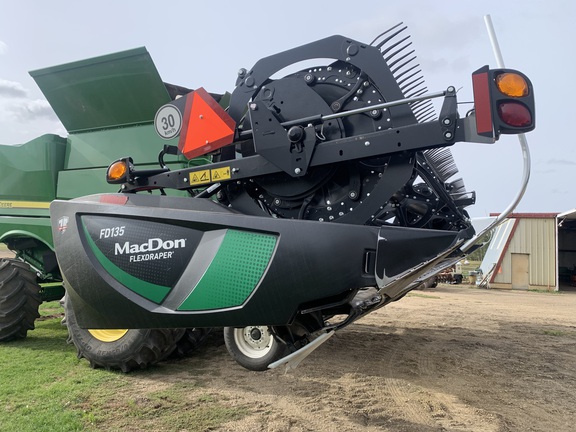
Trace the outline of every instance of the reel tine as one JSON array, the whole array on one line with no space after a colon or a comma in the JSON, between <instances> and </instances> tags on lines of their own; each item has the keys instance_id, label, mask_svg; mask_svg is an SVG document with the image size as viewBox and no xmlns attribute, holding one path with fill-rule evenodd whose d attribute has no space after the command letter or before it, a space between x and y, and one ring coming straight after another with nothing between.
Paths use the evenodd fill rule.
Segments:
<instances>
[{"instance_id":1,"label":"reel tine","mask_svg":"<svg viewBox=\"0 0 576 432\"><path fill-rule=\"evenodd\" d=\"M376 45L376 48L381 49L383 45L384 45L395 37L399 34L408 29L406 25L386 38ZM403 25L403 23L402 22L391 28L379 36L380 37L389 32L395 29L401 25Z\"/></svg>"},{"instance_id":2,"label":"reel tine","mask_svg":"<svg viewBox=\"0 0 576 432\"><path fill-rule=\"evenodd\" d=\"M436 119L438 119L434 111L433 113L431 113L427 116L426 117L418 118L418 120L421 124L422 123Z\"/></svg>"},{"instance_id":3,"label":"reel tine","mask_svg":"<svg viewBox=\"0 0 576 432\"><path fill-rule=\"evenodd\" d=\"M421 119L428 117L430 115L435 116L434 108L435 107L431 106L424 109L417 111L414 112L419 122L423 122Z\"/></svg>"},{"instance_id":4,"label":"reel tine","mask_svg":"<svg viewBox=\"0 0 576 432\"><path fill-rule=\"evenodd\" d=\"M410 55L415 53L415 50L412 50L406 53L397 59L393 61L390 61L393 57L402 52L412 44L411 42L410 42L397 50L394 52L389 56L384 58L384 59L390 68L396 65L396 64L404 59Z\"/></svg>"},{"instance_id":5,"label":"reel tine","mask_svg":"<svg viewBox=\"0 0 576 432\"><path fill-rule=\"evenodd\" d=\"M450 183L450 193L455 196L460 195L466 192L466 190L464 182L462 178L459 178L454 181Z\"/></svg>"},{"instance_id":6,"label":"reel tine","mask_svg":"<svg viewBox=\"0 0 576 432\"><path fill-rule=\"evenodd\" d=\"M414 49L410 49L412 42L409 40L411 36L406 34L407 26L400 23L387 30L374 39L371 45L375 46L380 50L384 60L388 66L400 89L405 97L414 97L424 94L427 90L420 66L417 61L417 57ZM411 108L418 122L426 121L435 117L435 113L430 113L429 107L433 107L433 104L424 104L424 110L417 110L417 105L411 105ZM374 44L378 41L377 45Z\"/></svg>"},{"instance_id":7,"label":"reel tine","mask_svg":"<svg viewBox=\"0 0 576 432\"><path fill-rule=\"evenodd\" d=\"M412 97L416 97L420 96L424 94L428 91L428 88L426 87L421 88L419 91L414 93ZM428 103L432 104L433 103L429 100L424 100L416 102L411 106L415 106L418 104L424 104Z\"/></svg>"},{"instance_id":8,"label":"reel tine","mask_svg":"<svg viewBox=\"0 0 576 432\"><path fill-rule=\"evenodd\" d=\"M420 76L417 79L413 80L406 84L406 86L400 88L407 97L412 97L410 92L414 90L416 90L421 87L420 86L424 85L424 78Z\"/></svg>"},{"instance_id":9,"label":"reel tine","mask_svg":"<svg viewBox=\"0 0 576 432\"><path fill-rule=\"evenodd\" d=\"M381 52L383 57L389 52L396 47L402 43L406 41L410 38L410 36L406 36L406 37L393 44L387 48L382 50L381 48ZM405 46L407 46L411 45L411 41L410 43Z\"/></svg>"},{"instance_id":10,"label":"reel tine","mask_svg":"<svg viewBox=\"0 0 576 432\"><path fill-rule=\"evenodd\" d=\"M405 77L401 80L398 78L400 78L407 73L411 72L411 71L419 66L419 64L416 64L410 68L402 72L402 73L395 77L397 81L397 82L400 86L405 82L410 79L422 72L421 69L419 69L413 72L409 75Z\"/></svg>"},{"instance_id":11,"label":"reel tine","mask_svg":"<svg viewBox=\"0 0 576 432\"><path fill-rule=\"evenodd\" d=\"M429 164L436 172L442 181L445 182L453 176L458 173L458 170L449 148L439 148L437 149L430 149L423 152L426 159Z\"/></svg>"},{"instance_id":12,"label":"reel tine","mask_svg":"<svg viewBox=\"0 0 576 432\"><path fill-rule=\"evenodd\" d=\"M403 72L397 75L397 71L398 72L404 67L416 60L416 56L413 56L413 57L405 61L394 69L390 70L395 77L399 76L403 76L402 75L407 72ZM408 71L414 68L420 66L417 64L408 69Z\"/></svg>"}]
</instances>

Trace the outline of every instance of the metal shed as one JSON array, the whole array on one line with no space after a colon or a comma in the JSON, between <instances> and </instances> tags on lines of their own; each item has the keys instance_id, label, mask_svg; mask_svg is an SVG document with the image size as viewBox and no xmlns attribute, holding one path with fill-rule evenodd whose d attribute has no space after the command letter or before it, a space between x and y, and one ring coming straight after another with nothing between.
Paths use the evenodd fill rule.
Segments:
<instances>
[{"instance_id":1,"label":"metal shed","mask_svg":"<svg viewBox=\"0 0 576 432\"><path fill-rule=\"evenodd\" d=\"M558 257L558 280L558 285L560 290L576 290L576 209L571 210L557 215Z\"/></svg>"},{"instance_id":2,"label":"metal shed","mask_svg":"<svg viewBox=\"0 0 576 432\"><path fill-rule=\"evenodd\" d=\"M565 213L513 213L496 229L480 267L485 277L488 288L523 289L533 289L553 291L575 288L571 287L576 280L576 209Z\"/></svg>"}]
</instances>

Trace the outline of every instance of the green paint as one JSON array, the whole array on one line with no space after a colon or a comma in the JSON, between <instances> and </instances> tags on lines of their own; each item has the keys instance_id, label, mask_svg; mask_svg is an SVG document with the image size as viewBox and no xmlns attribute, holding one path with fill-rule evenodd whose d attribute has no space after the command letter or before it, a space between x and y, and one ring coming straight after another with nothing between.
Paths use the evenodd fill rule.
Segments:
<instances>
[{"instance_id":1,"label":"green paint","mask_svg":"<svg viewBox=\"0 0 576 432\"><path fill-rule=\"evenodd\" d=\"M204 310L228 308L238 306L245 302L255 289L262 278L269 264L276 246L277 236L233 230L228 230L216 255L203 276L194 289L178 309L186 311Z\"/></svg>"},{"instance_id":2,"label":"green paint","mask_svg":"<svg viewBox=\"0 0 576 432\"><path fill-rule=\"evenodd\" d=\"M171 288L143 281L129 274L118 267L107 258L99 249L91 237L84 223L82 223L83 229L90 248L98 261L113 278L131 290L145 298L159 304L162 302L169 292Z\"/></svg>"}]
</instances>

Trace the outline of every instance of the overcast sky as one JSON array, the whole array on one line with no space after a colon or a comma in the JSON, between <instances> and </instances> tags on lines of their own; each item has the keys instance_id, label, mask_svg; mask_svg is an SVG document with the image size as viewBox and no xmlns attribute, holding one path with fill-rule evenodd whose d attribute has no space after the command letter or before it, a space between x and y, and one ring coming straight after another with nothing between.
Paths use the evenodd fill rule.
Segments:
<instances>
[{"instance_id":1,"label":"overcast sky","mask_svg":"<svg viewBox=\"0 0 576 432\"><path fill-rule=\"evenodd\" d=\"M446 0L442 2L418 0L356 2L337 0L320 2L232 1L195 2L191 1L101 0L96 2L58 1L0 0L0 144L19 144L45 133L67 135L27 71L143 46L148 49L164 81L192 88L203 87L212 92L232 91L239 67L249 68L262 57L334 34L340 34L368 43L380 32L402 21L408 26L429 90L438 91L453 85L459 89L459 102L471 100L471 72L486 64L497 67L482 17L491 15L506 65L525 72L534 83L537 109L537 128L527 136L532 158L532 172L529 186L517 212L560 212L576 208L575 176L576 154L574 133L576 94L575 78L576 4L573 0L526 1L484 0L480 2ZM503 211L516 194L522 175L522 157L517 137L506 136L494 145L460 143L453 147L455 159L468 190L477 191L477 204L468 210L473 217ZM462 115L471 107L462 106Z\"/></svg>"}]
</instances>

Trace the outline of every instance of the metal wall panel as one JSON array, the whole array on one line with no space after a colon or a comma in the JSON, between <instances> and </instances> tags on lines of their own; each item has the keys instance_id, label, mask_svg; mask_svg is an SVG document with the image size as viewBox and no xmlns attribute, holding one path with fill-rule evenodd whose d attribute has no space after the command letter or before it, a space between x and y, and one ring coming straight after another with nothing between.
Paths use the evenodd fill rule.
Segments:
<instances>
[{"instance_id":1,"label":"metal wall panel","mask_svg":"<svg viewBox=\"0 0 576 432\"><path fill-rule=\"evenodd\" d=\"M529 283L531 287L556 287L556 218L552 217L546 218L530 218L520 218L518 225L511 239L500 266L494 279L494 283L499 284L511 284L512 280L512 267L511 254L529 254Z\"/></svg>"}]
</instances>

